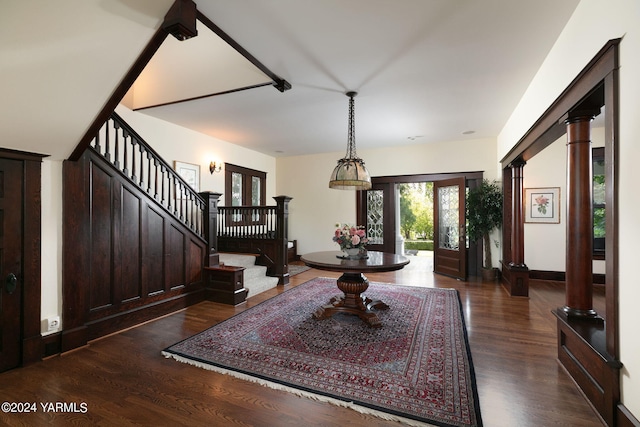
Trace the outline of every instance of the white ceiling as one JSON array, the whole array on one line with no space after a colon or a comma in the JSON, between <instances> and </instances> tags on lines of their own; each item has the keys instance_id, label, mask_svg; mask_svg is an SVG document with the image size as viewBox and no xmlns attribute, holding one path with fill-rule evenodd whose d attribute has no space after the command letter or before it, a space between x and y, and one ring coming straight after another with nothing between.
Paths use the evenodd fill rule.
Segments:
<instances>
[{"instance_id":1,"label":"white ceiling","mask_svg":"<svg viewBox=\"0 0 640 427\"><path fill-rule=\"evenodd\" d=\"M286 156L346 150L348 99L343 93L354 90L359 93L355 100L356 141L358 149L497 136L580 0L195 0L199 10L278 76L291 83L292 89L283 93L270 86L140 111L272 156ZM22 0L1 2L0 11L0 146L65 158L70 154L162 21L173 0Z\"/></svg>"},{"instance_id":2,"label":"white ceiling","mask_svg":"<svg viewBox=\"0 0 640 427\"><path fill-rule=\"evenodd\" d=\"M357 147L368 148L497 136L575 8L578 0L355 0L196 0L198 9L276 74L290 82L293 89L283 93L270 86L145 110L148 114L272 156L287 156L346 150L348 99L343 93L353 90L358 92L355 102L355 123Z\"/></svg>"}]
</instances>

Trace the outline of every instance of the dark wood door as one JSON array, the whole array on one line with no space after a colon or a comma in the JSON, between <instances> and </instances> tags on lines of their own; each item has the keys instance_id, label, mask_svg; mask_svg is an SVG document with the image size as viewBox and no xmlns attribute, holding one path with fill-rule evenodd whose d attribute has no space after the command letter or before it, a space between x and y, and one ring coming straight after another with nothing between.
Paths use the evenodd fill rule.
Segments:
<instances>
[{"instance_id":1,"label":"dark wood door","mask_svg":"<svg viewBox=\"0 0 640 427\"><path fill-rule=\"evenodd\" d=\"M434 272L464 280L466 279L466 231L465 208L465 177L434 181Z\"/></svg>"},{"instance_id":2,"label":"dark wood door","mask_svg":"<svg viewBox=\"0 0 640 427\"><path fill-rule=\"evenodd\" d=\"M23 161L0 159L0 282L1 286L0 295L0 372L17 367L21 362L21 349L22 287L22 230L22 203Z\"/></svg>"},{"instance_id":3,"label":"dark wood door","mask_svg":"<svg viewBox=\"0 0 640 427\"><path fill-rule=\"evenodd\" d=\"M365 225L367 236L370 240L367 246L367 250L395 253L395 185L394 183L374 183L371 189L366 191L358 191L358 200L357 207L358 225Z\"/></svg>"}]
</instances>

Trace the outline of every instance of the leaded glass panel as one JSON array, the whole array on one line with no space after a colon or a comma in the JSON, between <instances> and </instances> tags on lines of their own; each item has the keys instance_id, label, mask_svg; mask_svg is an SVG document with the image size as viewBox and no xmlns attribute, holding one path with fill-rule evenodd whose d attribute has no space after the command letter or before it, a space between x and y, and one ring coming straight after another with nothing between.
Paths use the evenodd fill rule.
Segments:
<instances>
[{"instance_id":1,"label":"leaded glass panel","mask_svg":"<svg viewBox=\"0 0 640 427\"><path fill-rule=\"evenodd\" d=\"M243 178L242 174L234 172L232 175L232 206L243 206L242 199Z\"/></svg>"},{"instance_id":2,"label":"leaded glass panel","mask_svg":"<svg viewBox=\"0 0 640 427\"><path fill-rule=\"evenodd\" d=\"M384 241L383 236L383 218L384 220L383 211L384 204L383 191L381 190L369 190L367 193L367 236L371 244L383 244Z\"/></svg>"},{"instance_id":3,"label":"leaded glass panel","mask_svg":"<svg viewBox=\"0 0 640 427\"><path fill-rule=\"evenodd\" d=\"M232 206L243 206L242 196L243 180L243 175L234 171L231 175L232 181L232 196L231 198ZM234 213L232 216L232 220L237 222L242 220L242 215L239 213Z\"/></svg>"},{"instance_id":4,"label":"leaded glass panel","mask_svg":"<svg viewBox=\"0 0 640 427\"><path fill-rule=\"evenodd\" d=\"M251 195L252 201L251 199L252 206L260 206L261 204L261 180L259 177L253 176L251 178L252 189L250 190L252 191Z\"/></svg>"},{"instance_id":5,"label":"leaded glass panel","mask_svg":"<svg viewBox=\"0 0 640 427\"><path fill-rule=\"evenodd\" d=\"M458 186L447 186L438 188L439 224L438 234L439 238L439 248L451 250L459 250L459 195Z\"/></svg>"}]
</instances>

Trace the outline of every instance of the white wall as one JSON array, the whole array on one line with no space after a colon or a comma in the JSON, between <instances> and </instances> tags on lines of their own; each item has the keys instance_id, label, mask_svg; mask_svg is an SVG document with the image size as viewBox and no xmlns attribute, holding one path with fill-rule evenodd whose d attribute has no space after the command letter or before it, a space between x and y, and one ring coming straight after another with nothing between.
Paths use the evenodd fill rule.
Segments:
<instances>
[{"instance_id":1,"label":"white wall","mask_svg":"<svg viewBox=\"0 0 640 427\"><path fill-rule=\"evenodd\" d=\"M524 169L524 188L560 187L560 224L540 223L525 223L524 228L525 254L525 263L530 270L537 270L566 272L566 186L567 160L566 135L564 135L540 153L528 161ZM592 147L604 147L604 128L597 128L592 130ZM605 274L605 261L593 261L593 273Z\"/></svg>"},{"instance_id":2,"label":"white wall","mask_svg":"<svg viewBox=\"0 0 640 427\"><path fill-rule=\"evenodd\" d=\"M624 365L621 379L622 401L636 418L640 417L640 337L635 328L637 321L637 303L640 299L640 289L637 278L637 245L640 235L640 223L637 219L637 213L640 209L640 201L637 196L638 168L635 164L640 155L640 145L637 140L640 133L640 122L637 118L640 113L640 56L640 3L636 0L610 0L606 2L591 0L582 0L569 22L498 138L498 158L502 158L606 43L610 39L623 38L620 45L619 154L619 178L618 186L619 196L619 323L620 357Z\"/></svg>"},{"instance_id":3,"label":"white wall","mask_svg":"<svg viewBox=\"0 0 640 427\"><path fill-rule=\"evenodd\" d=\"M332 239L335 224L339 222L355 223L356 210L355 205L356 196L354 191L329 189L328 184L330 175L338 159L344 157L344 151L335 153L277 158L278 173L277 188L278 193L294 197L290 204L289 238L298 240L298 253L302 254L315 251L338 249ZM480 171L485 171L485 177L491 180L497 179L496 160L496 145L494 139L476 139L463 141L401 146L384 149L358 150L358 155L364 159L367 168L372 176L383 176ZM500 255L493 252L496 259Z\"/></svg>"},{"instance_id":4,"label":"white wall","mask_svg":"<svg viewBox=\"0 0 640 427\"><path fill-rule=\"evenodd\" d=\"M48 331L45 319L62 315L62 309L62 188L62 161L45 159L42 164L41 175L42 182L41 249L42 254L41 279L41 318L43 322L41 330L44 335L59 331L61 327L54 330Z\"/></svg>"}]
</instances>

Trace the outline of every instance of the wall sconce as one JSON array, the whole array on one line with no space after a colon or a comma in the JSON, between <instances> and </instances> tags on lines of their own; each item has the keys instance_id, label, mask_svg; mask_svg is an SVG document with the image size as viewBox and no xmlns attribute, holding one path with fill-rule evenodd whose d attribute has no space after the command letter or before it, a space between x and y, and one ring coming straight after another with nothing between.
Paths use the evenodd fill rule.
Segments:
<instances>
[{"instance_id":1,"label":"wall sconce","mask_svg":"<svg viewBox=\"0 0 640 427\"><path fill-rule=\"evenodd\" d=\"M222 163L217 163L214 161L213 160L210 164L209 169L211 174L213 174L215 172L217 173L221 171L222 169Z\"/></svg>"}]
</instances>

